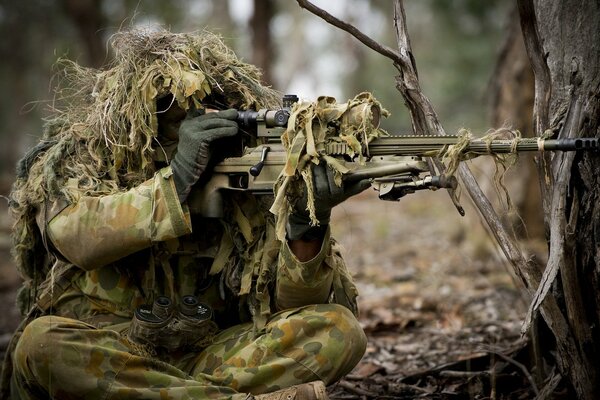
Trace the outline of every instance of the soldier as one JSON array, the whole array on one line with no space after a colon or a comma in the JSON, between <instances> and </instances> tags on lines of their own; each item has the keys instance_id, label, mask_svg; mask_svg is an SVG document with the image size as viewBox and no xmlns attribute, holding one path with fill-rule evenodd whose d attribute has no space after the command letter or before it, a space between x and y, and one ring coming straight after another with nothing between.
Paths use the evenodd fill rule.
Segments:
<instances>
[{"instance_id":1,"label":"soldier","mask_svg":"<svg viewBox=\"0 0 600 400\"><path fill-rule=\"evenodd\" d=\"M366 338L356 319L356 291L328 227L331 208L366 188L363 183L348 187L334 185L331 170L322 164L314 170L315 211L322 225L311 226L304 195L290 211L286 240L276 240L274 216L268 212L269 201L244 195L226 197L224 219L204 218L189 213L187 199L193 188L204 184L214 162L235 149L239 135L235 108L277 107L278 94L260 84L258 69L239 60L215 35L132 31L117 34L111 42L116 54L113 65L102 71L86 69L67 62L62 89L56 93L61 103L47 122L43 140L21 160L10 204L16 219L14 239L17 264L28 286L20 292L19 303L28 314L10 357L12 376L10 383L11 397L27 399L166 399L326 399L325 385L335 382L354 367L365 352Z\"/></svg>"}]
</instances>

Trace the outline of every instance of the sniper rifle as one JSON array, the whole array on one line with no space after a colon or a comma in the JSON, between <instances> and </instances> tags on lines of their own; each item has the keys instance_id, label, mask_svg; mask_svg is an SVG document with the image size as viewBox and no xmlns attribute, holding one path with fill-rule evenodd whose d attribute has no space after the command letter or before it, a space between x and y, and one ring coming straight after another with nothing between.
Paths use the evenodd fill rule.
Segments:
<instances>
[{"instance_id":1,"label":"sniper rifle","mask_svg":"<svg viewBox=\"0 0 600 400\"><path fill-rule=\"evenodd\" d=\"M441 188L452 189L457 188L457 179L453 176L432 173L433 167L423 158L434 156L453 146L460 145L463 153L468 153L470 158L482 155L545 151L599 151L599 138L548 139L536 138L497 139L493 140L470 139L466 144L462 136L382 136L372 140L364 151L367 161L363 165L355 164L351 171L342 176L345 181L371 180L372 187L379 193L379 198L385 200L398 200L408 194L425 189L436 190ZM281 136L285 131L293 104L299 99L293 95L286 95L283 99L283 108L276 110L248 110L238 111L238 124L243 132L250 133L254 146L246 146L241 156L225 158L214 166L210 178L200 187L192 191L188 203L191 212L202 216L219 218L223 216L222 195L228 191L241 191L259 195L273 195L273 187L285 165L287 153L281 142ZM325 149L328 155L341 158L348 157L345 143L332 143ZM379 110L373 108L374 124L378 124Z\"/></svg>"}]
</instances>

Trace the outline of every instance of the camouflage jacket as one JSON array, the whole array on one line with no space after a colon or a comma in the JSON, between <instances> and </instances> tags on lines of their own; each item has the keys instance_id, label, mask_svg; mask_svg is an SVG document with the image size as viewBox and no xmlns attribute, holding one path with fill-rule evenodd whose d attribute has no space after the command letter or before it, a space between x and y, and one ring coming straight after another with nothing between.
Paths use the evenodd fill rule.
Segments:
<instances>
[{"instance_id":1,"label":"camouflage jacket","mask_svg":"<svg viewBox=\"0 0 600 400\"><path fill-rule=\"evenodd\" d=\"M255 324L262 325L271 313L282 309L317 303L335 302L346 306L356 313L356 290L343 262L337 245L328 232L318 255L308 262L300 262L291 252L286 242L279 242L275 236L275 221L264 202L251 196L233 195L227 202L227 217L221 220L196 218L178 201L170 167L164 167L144 183L127 191L98 197L81 196L69 204L62 202L47 204L43 213L39 213L37 221L45 241L59 258L83 270L76 275L69 289L52 301L55 313L101 326L130 320L136 307L142 304L150 304L158 296L168 296L175 301L185 295L194 295L214 308L217 325L222 329L240 322L254 320Z\"/></svg>"}]
</instances>

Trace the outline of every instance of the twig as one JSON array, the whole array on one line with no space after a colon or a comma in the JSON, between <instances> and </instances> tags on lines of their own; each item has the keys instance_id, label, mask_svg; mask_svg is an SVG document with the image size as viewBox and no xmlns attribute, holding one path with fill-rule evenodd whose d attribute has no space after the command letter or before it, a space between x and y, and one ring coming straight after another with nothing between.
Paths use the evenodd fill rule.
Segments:
<instances>
[{"instance_id":1,"label":"twig","mask_svg":"<svg viewBox=\"0 0 600 400\"><path fill-rule=\"evenodd\" d=\"M546 382L548 382L540 392L535 398L534 400L545 400L551 397L555 390L558 386L562 379L562 375L554 370L552 370L550 379Z\"/></svg>"},{"instance_id":2,"label":"twig","mask_svg":"<svg viewBox=\"0 0 600 400\"><path fill-rule=\"evenodd\" d=\"M395 63L402 65L406 64L406 59L399 53L387 46L383 45L372 39L354 26L333 16L326 11L316 6L308 0L296 0L300 7L305 9L319 17L334 26L349 33L368 47L386 57L391 59Z\"/></svg>"},{"instance_id":3,"label":"twig","mask_svg":"<svg viewBox=\"0 0 600 400\"><path fill-rule=\"evenodd\" d=\"M445 371L440 371L439 375L442 377L453 378L470 378L478 376L486 375L490 375L490 371L461 371L447 370L443 370Z\"/></svg>"},{"instance_id":4,"label":"twig","mask_svg":"<svg viewBox=\"0 0 600 400\"><path fill-rule=\"evenodd\" d=\"M525 365L499 352L494 350L488 346L483 346L482 350L486 351L499 357L521 370L522 372L528 380L536 396L539 394L539 391L535 382L535 381Z\"/></svg>"},{"instance_id":5,"label":"twig","mask_svg":"<svg viewBox=\"0 0 600 400\"><path fill-rule=\"evenodd\" d=\"M421 91L416 64L412 55L412 49L410 39L407 28L405 13L402 0L397 0L394 4L394 26L396 31L397 43L401 54L406 55L410 60L410 64L401 65L395 64L400 74L396 77L396 86L404 98L411 117L411 121L415 134L424 134L447 135L441 124L431 104ZM427 158L428 167L432 175L435 174L435 167L442 175L446 168L438 158ZM458 201L456 194L454 189L447 189L453 203L461 216L465 216L465 211Z\"/></svg>"}]
</instances>

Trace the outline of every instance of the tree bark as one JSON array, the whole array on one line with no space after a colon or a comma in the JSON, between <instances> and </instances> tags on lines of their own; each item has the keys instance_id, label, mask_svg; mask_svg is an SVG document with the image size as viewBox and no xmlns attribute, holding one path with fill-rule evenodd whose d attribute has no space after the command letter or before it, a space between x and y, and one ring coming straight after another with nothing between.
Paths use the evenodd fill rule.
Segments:
<instances>
[{"instance_id":1,"label":"tree bark","mask_svg":"<svg viewBox=\"0 0 600 400\"><path fill-rule=\"evenodd\" d=\"M551 158L547 155L540 161L540 185L542 189L546 223L549 227L550 256L540 285L530 311L534 313L551 289L564 301L561 305L561 313L568 322L566 337L554 331L557 346L556 361L562 375L571 383L579 399L595 399L600 389L600 367L598 345L600 338L600 209L600 161L597 154L556 153ZM559 138L600 137L600 37L598 29L600 25L600 3L593 0L556 0L552 1L530 0L519 0L519 9L526 46L535 73L536 91L534 111L534 124L536 136L550 133ZM574 341L575 346L564 346L567 339ZM555 319L545 317L546 322L551 325ZM548 354L555 349L545 348Z\"/></svg>"}]
</instances>

